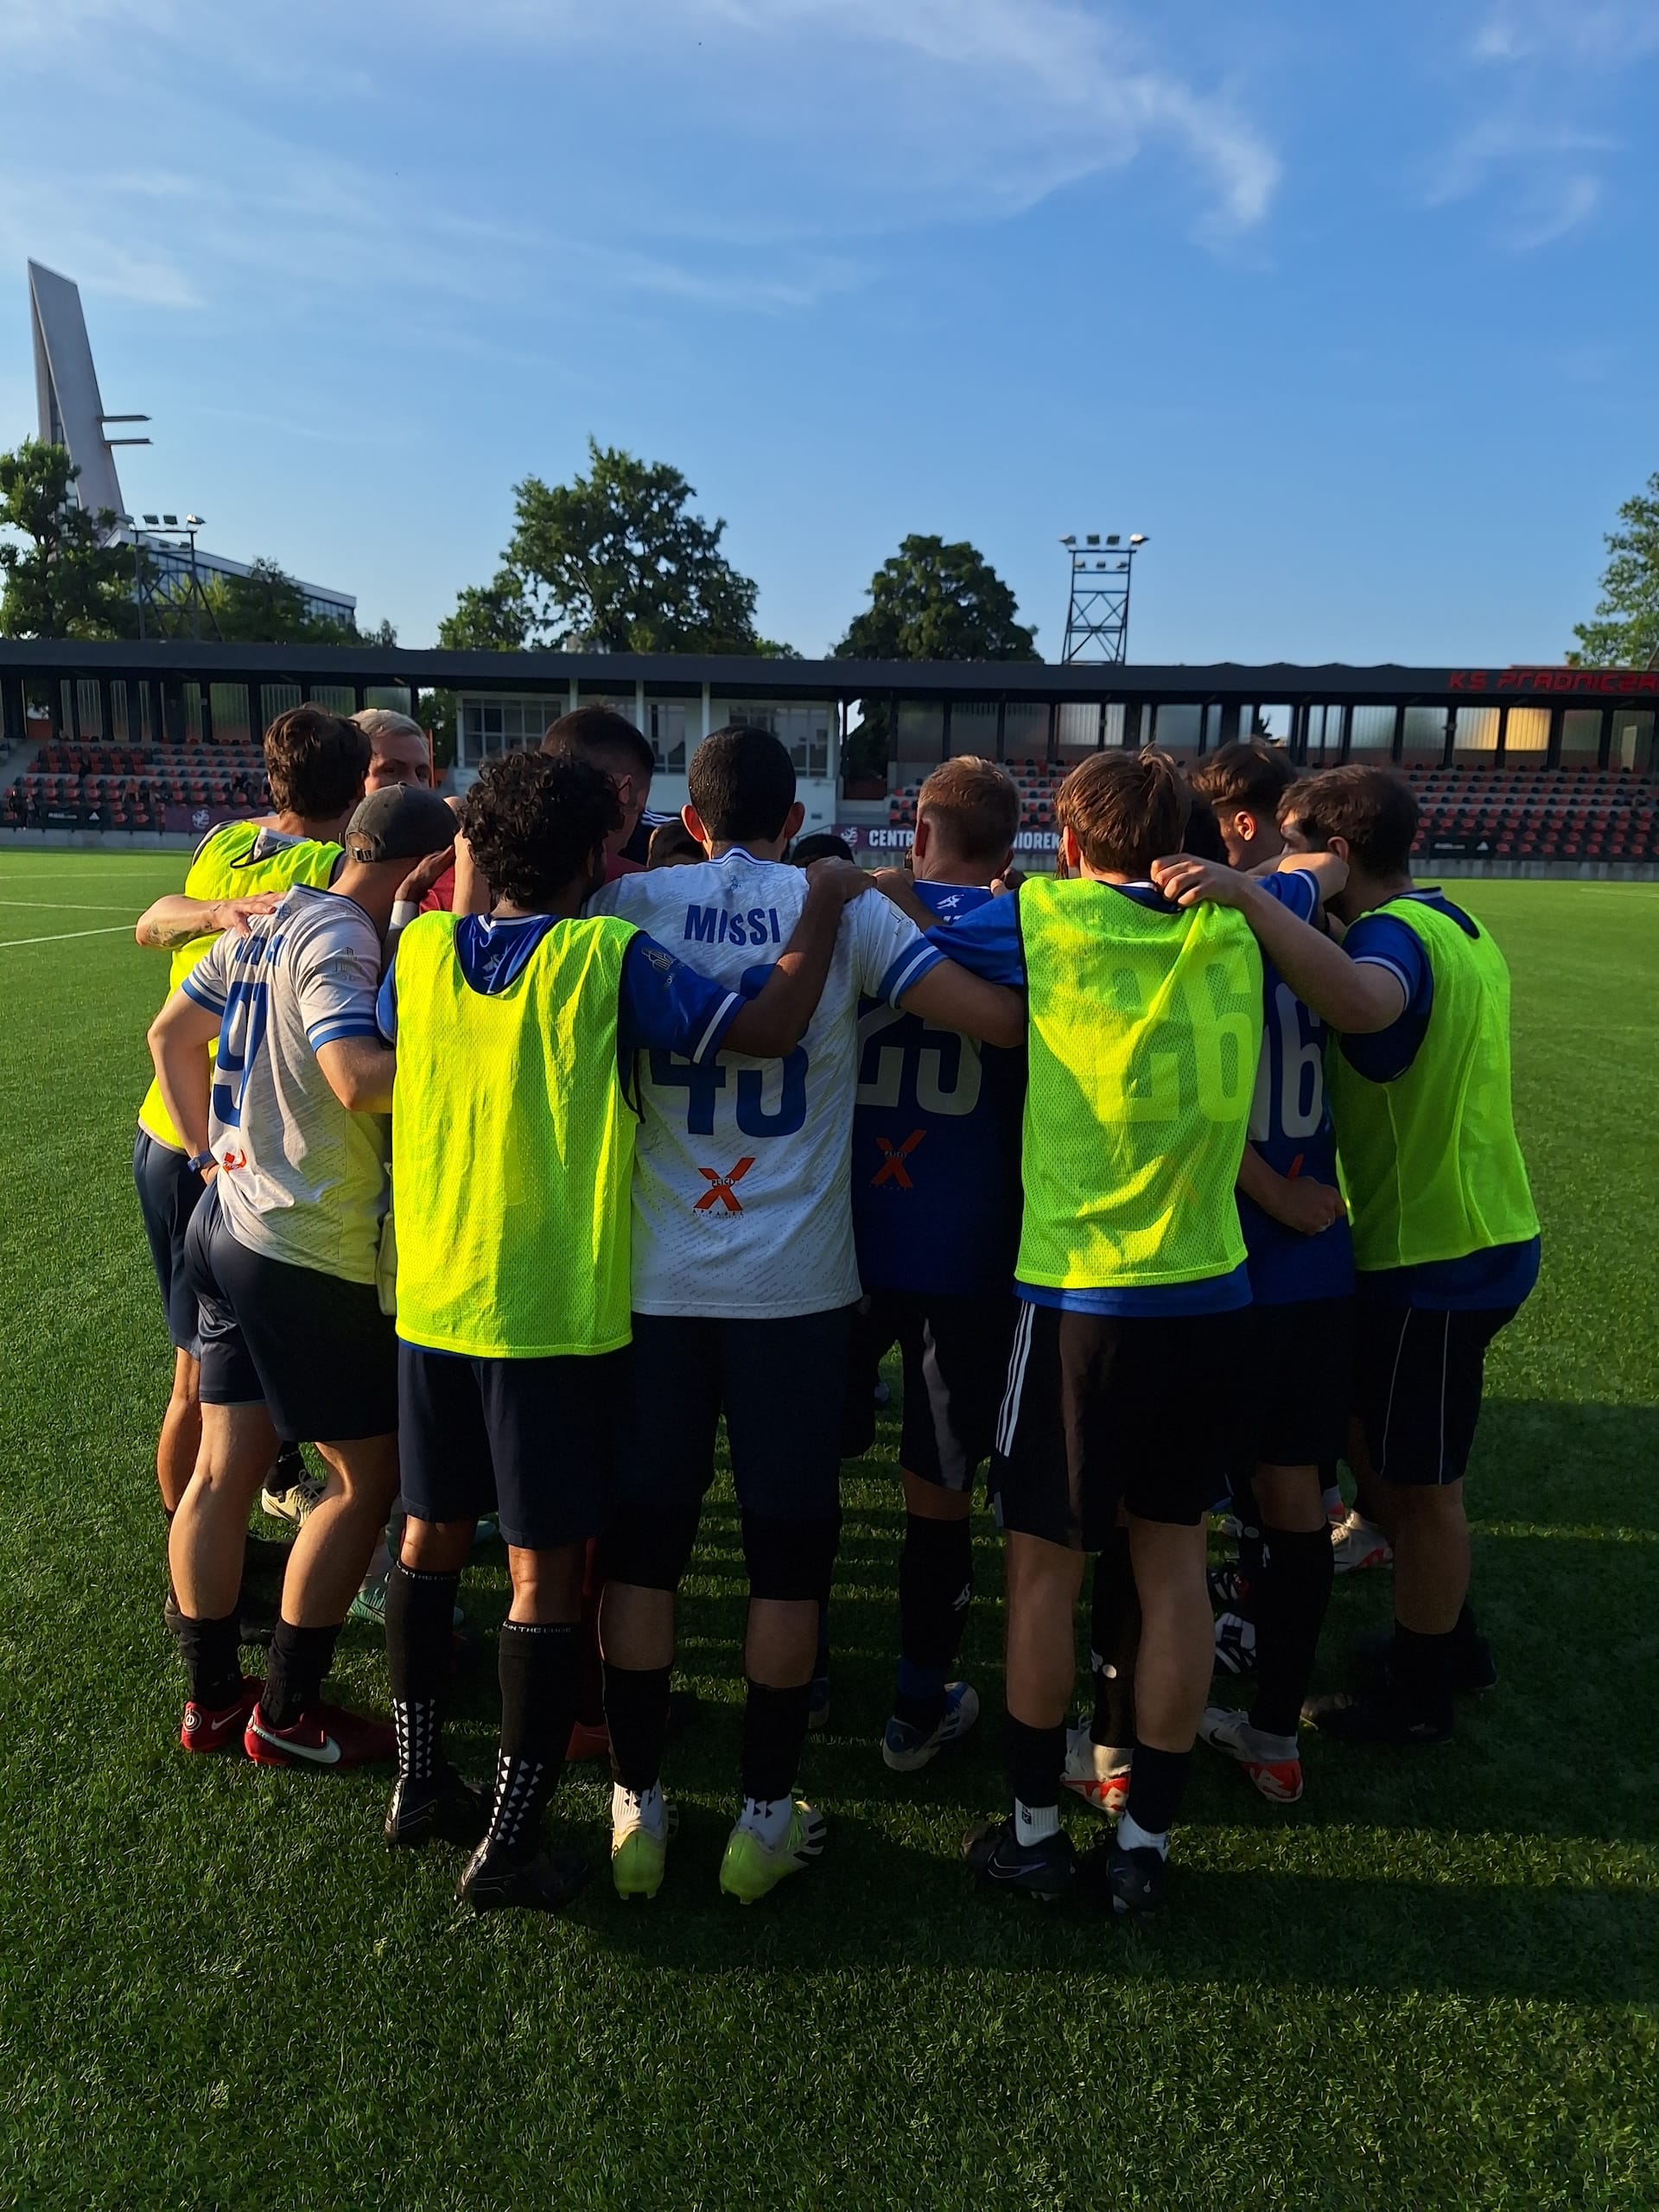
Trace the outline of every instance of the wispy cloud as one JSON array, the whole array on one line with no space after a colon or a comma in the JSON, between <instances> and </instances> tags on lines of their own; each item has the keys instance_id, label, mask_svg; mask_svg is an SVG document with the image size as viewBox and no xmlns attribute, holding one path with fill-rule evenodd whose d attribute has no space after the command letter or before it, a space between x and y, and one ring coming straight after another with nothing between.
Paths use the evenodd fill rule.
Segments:
<instances>
[{"instance_id":1,"label":"wispy cloud","mask_svg":"<svg viewBox=\"0 0 1659 2212\"><path fill-rule=\"evenodd\" d=\"M1510 251L1530 252L1554 245L1590 221L1607 202L1611 181L1609 158L1624 151L1625 140L1606 120L1632 64L1659 52L1659 8L1655 0L1484 0L1458 31L1462 58L1478 66L1473 86L1482 110L1427 165L1423 200L1431 208L1482 197L1492 206L1495 238Z\"/></svg>"}]
</instances>

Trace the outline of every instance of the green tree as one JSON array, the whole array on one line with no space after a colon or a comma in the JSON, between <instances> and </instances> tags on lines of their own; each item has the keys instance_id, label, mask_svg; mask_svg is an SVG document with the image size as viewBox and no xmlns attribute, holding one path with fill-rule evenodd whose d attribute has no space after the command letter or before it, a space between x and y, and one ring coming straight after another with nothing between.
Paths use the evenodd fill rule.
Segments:
<instances>
[{"instance_id":1,"label":"green tree","mask_svg":"<svg viewBox=\"0 0 1659 2212\"><path fill-rule=\"evenodd\" d=\"M73 488L79 472L60 446L27 439L15 451L0 455L0 528L11 535L0 543L0 635L91 639L130 637L137 632L131 549L108 539L118 519L111 509L91 514L77 504Z\"/></svg>"},{"instance_id":2,"label":"green tree","mask_svg":"<svg viewBox=\"0 0 1659 2212\"><path fill-rule=\"evenodd\" d=\"M724 521L709 523L690 509L696 492L681 473L666 463L645 463L620 448L602 447L588 439L588 472L553 487L531 474L515 487L515 526L499 573L489 586L467 589L440 630L440 642L453 647L550 647L617 652L789 652L760 636L753 622L758 587L737 570L721 550Z\"/></svg>"},{"instance_id":3,"label":"green tree","mask_svg":"<svg viewBox=\"0 0 1659 2212\"><path fill-rule=\"evenodd\" d=\"M1591 621L1573 626L1578 648L1567 656L1572 665L1644 668L1659 658L1659 474L1651 474L1645 487L1618 510L1621 527L1605 538L1610 557L1602 576L1601 596Z\"/></svg>"},{"instance_id":4,"label":"green tree","mask_svg":"<svg viewBox=\"0 0 1659 2212\"><path fill-rule=\"evenodd\" d=\"M834 650L836 658L880 660L1030 661L1037 659L1034 628L1018 622L1016 596L971 543L946 543L938 536L912 534L873 578L868 591L870 606L855 617ZM863 721L849 735L843 755L843 773L854 778L883 775L890 746L887 708L867 702Z\"/></svg>"},{"instance_id":5,"label":"green tree","mask_svg":"<svg viewBox=\"0 0 1659 2212\"><path fill-rule=\"evenodd\" d=\"M1027 661L1037 659L1034 628L1018 622L1016 597L976 548L965 541L947 545L938 536L912 535L874 576L869 588L870 607L854 619L834 652L836 658L908 660Z\"/></svg>"},{"instance_id":6,"label":"green tree","mask_svg":"<svg viewBox=\"0 0 1659 2212\"><path fill-rule=\"evenodd\" d=\"M395 645L396 632L387 621L365 632L351 622L317 614L308 605L300 585L276 563L259 558L241 575L216 571L203 572L202 588L218 637L226 643L349 645L365 643Z\"/></svg>"}]
</instances>

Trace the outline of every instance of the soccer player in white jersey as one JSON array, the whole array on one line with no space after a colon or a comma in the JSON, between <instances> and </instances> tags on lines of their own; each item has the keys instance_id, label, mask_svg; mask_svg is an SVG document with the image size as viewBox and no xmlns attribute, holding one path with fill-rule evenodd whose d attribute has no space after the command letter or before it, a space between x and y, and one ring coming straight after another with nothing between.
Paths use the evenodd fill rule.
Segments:
<instances>
[{"instance_id":1,"label":"soccer player in white jersey","mask_svg":"<svg viewBox=\"0 0 1659 2212\"><path fill-rule=\"evenodd\" d=\"M321 1700L334 1642L397 1489L396 1338L375 1287L387 1198L388 1113L395 1059L376 1035L375 1007L385 933L408 864L452 842L454 818L435 792L404 785L365 798L346 828L346 863L332 890L297 887L243 937L222 936L168 999L149 1033L164 1103L208 1189L191 1219L185 1262L198 1297L203 1439L196 1467L171 1525L169 1557L189 1687L181 1738L190 1751L242 1745L261 1764L341 1768L392 1755L391 1730ZM293 1543L265 1681L245 1680L239 1668L236 1602L246 1516L281 1440L313 1440L329 1470L327 1488ZM219 1035L211 1079L204 1046Z\"/></svg>"},{"instance_id":2,"label":"soccer player in white jersey","mask_svg":"<svg viewBox=\"0 0 1659 2212\"><path fill-rule=\"evenodd\" d=\"M645 1056L632 1188L633 1374L620 1448L601 1628L613 1761L613 1876L621 1895L653 1895L662 1878L668 1824L660 1777L674 1648L674 1602L713 1473L716 1423L725 1413L749 1583L741 1808L720 1869L722 1890L752 1903L821 1849L824 1823L793 1791L806 1730L820 1605L827 1595L838 1535L840 1414L851 1308L860 1294L849 1198L860 995L883 999L990 1043L1015 1044L1024 1031L1020 1000L955 968L887 901L864 898L848 907L818 1009L796 1050L779 1064L725 1052L700 1065L663 1051ZM807 896L807 876L780 859L803 819L788 753L768 732L734 726L705 740L690 763L685 823L709 857L702 865L645 873L603 887L593 907L632 920L710 976L753 995L788 939Z\"/></svg>"}]
</instances>

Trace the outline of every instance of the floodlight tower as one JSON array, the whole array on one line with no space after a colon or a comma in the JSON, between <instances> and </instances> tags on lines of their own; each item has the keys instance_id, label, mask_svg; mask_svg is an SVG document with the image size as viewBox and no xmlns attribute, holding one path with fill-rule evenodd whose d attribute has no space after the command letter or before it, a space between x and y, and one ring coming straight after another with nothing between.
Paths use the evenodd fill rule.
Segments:
<instances>
[{"instance_id":1,"label":"floodlight tower","mask_svg":"<svg viewBox=\"0 0 1659 2212\"><path fill-rule=\"evenodd\" d=\"M1071 533L1060 538L1070 562L1070 592L1062 660L1122 663L1126 658L1133 559L1148 538L1139 532L1128 535L1088 533L1082 539Z\"/></svg>"},{"instance_id":2,"label":"floodlight tower","mask_svg":"<svg viewBox=\"0 0 1659 2212\"><path fill-rule=\"evenodd\" d=\"M181 518L169 512L143 514L140 529L137 518L124 514L118 518L130 536L135 558L135 589L141 641L153 630L161 637L190 636L200 640L205 622L209 635L219 638L217 617L201 582L196 542L204 519L193 512Z\"/></svg>"}]
</instances>

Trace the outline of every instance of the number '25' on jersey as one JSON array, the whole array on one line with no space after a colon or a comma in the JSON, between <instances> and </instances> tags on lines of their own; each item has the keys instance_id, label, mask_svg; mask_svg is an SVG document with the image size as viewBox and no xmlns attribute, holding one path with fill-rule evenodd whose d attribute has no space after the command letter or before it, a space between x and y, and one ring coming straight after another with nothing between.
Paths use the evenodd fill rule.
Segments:
<instances>
[{"instance_id":1,"label":"number '25' on jersey","mask_svg":"<svg viewBox=\"0 0 1659 2212\"><path fill-rule=\"evenodd\" d=\"M863 1287L948 1294L1011 1292L1020 1224L1020 1146L1026 1054L989 1048L871 997L860 1007L857 1105L853 1123L852 1198L859 1271ZM919 881L913 891L944 928L991 900L989 890Z\"/></svg>"}]
</instances>

